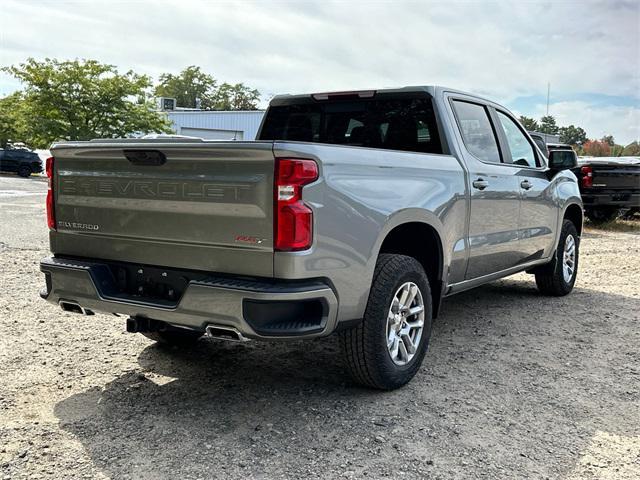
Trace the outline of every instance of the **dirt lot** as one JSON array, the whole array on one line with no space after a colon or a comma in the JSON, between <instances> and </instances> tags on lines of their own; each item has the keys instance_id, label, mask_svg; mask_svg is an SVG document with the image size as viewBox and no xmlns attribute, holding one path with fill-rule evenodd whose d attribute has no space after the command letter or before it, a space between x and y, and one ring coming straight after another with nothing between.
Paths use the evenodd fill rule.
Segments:
<instances>
[{"instance_id":1,"label":"dirt lot","mask_svg":"<svg viewBox=\"0 0 640 480\"><path fill-rule=\"evenodd\" d=\"M523 274L448 299L434 329L426 363L412 383L397 392L381 393L354 387L343 372L334 338L307 343L235 345L204 339L190 352L159 348L141 336L124 333L124 318L102 315L87 317L66 313L38 298L43 282L37 263L48 251L43 207L45 182L0 175L0 478L130 478L134 479L191 478L486 478L640 479L640 228L626 223L622 232L589 229L583 238L580 270L576 290L566 298L541 298L530 276Z\"/></svg>"}]
</instances>

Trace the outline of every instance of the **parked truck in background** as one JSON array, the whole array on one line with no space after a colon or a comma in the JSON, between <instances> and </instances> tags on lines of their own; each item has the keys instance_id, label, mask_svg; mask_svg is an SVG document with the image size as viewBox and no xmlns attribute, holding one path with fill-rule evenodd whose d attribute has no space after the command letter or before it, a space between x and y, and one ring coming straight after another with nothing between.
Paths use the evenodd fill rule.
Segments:
<instances>
[{"instance_id":1,"label":"parked truck in background","mask_svg":"<svg viewBox=\"0 0 640 480\"><path fill-rule=\"evenodd\" d=\"M583 203L585 216L593 223L601 223L613 220L621 213L633 214L640 211L640 157L578 157L571 146L566 144L546 143L547 152L554 152L559 161L560 157L564 156L567 163L575 162L576 165L573 170L578 179Z\"/></svg>"},{"instance_id":2,"label":"parked truck in background","mask_svg":"<svg viewBox=\"0 0 640 480\"><path fill-rule=\"evenodd\" d=\"M586 216L594 223L601 223L611 221L622 213L632 214L640 212L640 158L634 157L583 157L578 159L578 166L574 171L578 178Z\"/></svg>"},{"instance_id":3,"label":"parked truck in background","mask_svg":"<svg viewBox=\"0 0 640 480\"><path fill-rule=\"evenodd\" d=\"M128 315L127 328L159 341L180 344L193 342L203 335L238 340L306 339L339 333L346 365L357 382L380 389L400 388L415 375L427 350L433 322L445 297L521 271L533 273L541 293L562 296L572 291L577 273L583 209L573 163L550 154L549 163L511 113L497 103L443 87L411 87L402 89L276 96L271 102L256 142L218 142L189 139L113 140L53 144L46 171L50 179L47 206L52 256L41 261L47 285L40 295L67 310L81 313L108 312Z\"/></svg>"}]
</instances>

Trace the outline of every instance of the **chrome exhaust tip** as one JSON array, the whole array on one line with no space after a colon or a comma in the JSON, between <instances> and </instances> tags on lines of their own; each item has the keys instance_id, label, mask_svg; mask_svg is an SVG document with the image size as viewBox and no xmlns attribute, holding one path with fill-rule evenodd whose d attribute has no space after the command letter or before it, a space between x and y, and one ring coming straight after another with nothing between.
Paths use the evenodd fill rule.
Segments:
<instances>
[{"instance_id":1,"label":"chrome exhaust tip","mask_svg":"<svg viewBox=\"0 0 640 480\"><path fill-rule=\"evenodd\" d=\"M83 307L76 302L68 301L64 300L60 300L59 303L60 307L65 311L82 314L83 315L94 315L94 312L90 310Z\"/></svg>"},{"instance_id":2,"label":"chrome exhaust tip","mask_svg":"<svg viewBox=\"0 0 640 480\"><path fill-rule=\"evenodd\" d=\"M237 342L246 342L250 340L243 336L241 332L235 328L226 326L214 325L208 325L205 330L208 337L223 340Z\"/></svg>"}]
</instances>

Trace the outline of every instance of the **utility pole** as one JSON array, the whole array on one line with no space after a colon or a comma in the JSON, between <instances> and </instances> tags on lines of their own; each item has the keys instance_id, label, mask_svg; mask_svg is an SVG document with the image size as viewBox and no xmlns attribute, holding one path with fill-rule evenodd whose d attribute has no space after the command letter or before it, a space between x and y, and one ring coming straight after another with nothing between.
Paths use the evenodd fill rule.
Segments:
<instances>
[{"instance_id":1,"label":"utility pole","mask_svg":"<svg viewBox=\"0 0 640 480\"><path fill-rule=\"evenodd\" d=\"M548 82L547 100L546 111L546 116L549 116L549 111L550 93L550 82ZM547 135L548 135L545 131L544 136L545 134L545 144L548 140Z\"/></svg>"},{"instance_id":2,"label":"utility pole","mask_svg":"<svg viewBox=\"0 0 640 480\"><path fill-rule=\"evenodd\" d=\"M546 110L546 114L548 117L549 113L549 109L550 93L550 82L548 82L547 102Z\"/></svg>"}]
</instances>

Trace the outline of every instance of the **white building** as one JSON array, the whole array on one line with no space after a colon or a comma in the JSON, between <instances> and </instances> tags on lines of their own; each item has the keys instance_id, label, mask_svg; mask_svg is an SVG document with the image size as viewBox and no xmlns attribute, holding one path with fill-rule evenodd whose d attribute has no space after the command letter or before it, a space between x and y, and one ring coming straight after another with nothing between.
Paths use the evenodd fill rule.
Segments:
<instances>
[{"instance_id":1,"label":"white building","mask_svg":"<svg viewBox=\"0 0 640 480\"><path fill-rule=\"evenodd\" d=\"M172 123L176 134L218 140L251 140L255 139L265 112L264 110L250 111L218 111L186 110L169 110L165 111Z\"/></svg>"}]
</instances>

